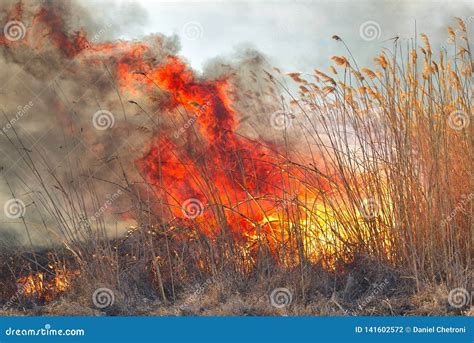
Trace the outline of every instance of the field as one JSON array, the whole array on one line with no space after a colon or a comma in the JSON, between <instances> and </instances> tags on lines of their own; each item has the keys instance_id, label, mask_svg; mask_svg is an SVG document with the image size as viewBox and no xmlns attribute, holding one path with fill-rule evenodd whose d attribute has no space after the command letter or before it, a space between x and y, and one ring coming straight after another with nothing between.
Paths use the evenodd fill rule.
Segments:
<instances>
[{"instance_id":1,"label":"field","mask_svg":"<svg viewBox=\"0 0 474 343\"><path fill-rule=\"evenodd\" d=\"M47 4L34 8L17 3L6 12L10 22L32 21L32 25L0 38L3 59L22 67L32 89L54 88L44 103L22 99L19 108L16 95L6 96L1 148L21 158L16 169L2 161L2 182L9 193L3 207L10 230L0 231L0 315L456 315L472 315L473 254L473 64L466 23L457 17L453 27L447 26L448 50L432 51L428 36L420 33L410 41L391 40L370 66L360 66L343 37L332 36L333 44L344 46L346 56L333 56L330 70L314 70L312 75L280 70L255 51L249 51L237 64L216 63L213 75L198 75L176 53L165 36L158 36L146 40L102 42L80 30L68 31L63 10ZM37 113L38 127L55 117L46 145L36 145L36 140L19 129L28 112Z\"/></svg>"}]
</instances>

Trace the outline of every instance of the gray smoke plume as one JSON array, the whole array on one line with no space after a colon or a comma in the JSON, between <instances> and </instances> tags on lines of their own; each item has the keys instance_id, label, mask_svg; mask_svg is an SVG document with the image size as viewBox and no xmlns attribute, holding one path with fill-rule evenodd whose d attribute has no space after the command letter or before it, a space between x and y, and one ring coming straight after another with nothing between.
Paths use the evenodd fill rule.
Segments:
<instances>
[{"instance_id":1,"label":"gray smoke plume","mask_svg":"<svg viewBox=\"0 0 474 343\"><path fill-rule=\"evenodd\" d=\"M118 233L127 227L117 213L125 213L130 206L120 190L119 185L123 185L123 172L134 172L134 159L139 157L152 133L154 123L149 119L157 113L149 99L141 94L122 94L115 80L115 61L99 55L96 63L86 64L87 58L75 58L60 50L68 45L55 45L53 30L71 40L83 27L90 43L98 44L120 35L123 29L134 31L134 24L146 22L146 12L136 5L133 10L108 8L108 12L120 13L120 19L102 17L100 21L92 18L89 9L82 8L79 2L29 1L21 3L20 15L14 11L18 2L2 3L2 28L11 23L19 23L15 29L24 37L16 41L15 30L3 33L7 43L0 46L0 76L3 82L0 94L2 134L0 140L2 178L0 182L0 203L5 205L1 213L0 239L7 245L23 244L39 246L64 239L57 227L61 225L51 215L51 202L66 214L71 204L65 203L64 192L73 198L76 191L79 205L83 199L89 214L84 219L103 220L114 224L119 223ZM149 47L146 57L158 61L166 56L176 54L179 48L176 38L152 34L141 41ZM41 9L46 10L61 20L65 27L51 27L38 19ZM91 189L98 193L90 195ZM80 54L90 53L85 49Z\"/></svg>"},{"instance_id":2,"label":"gray smoke plume","mask_svg":"<svg viewBox=\"0 0 474 343\"><path fill-rule=\"evenodd\" d=\"M122 90L116 81L117 64L128 62L130 50L141 54L142 60L151 65L159 65L169 56L176 56L181 48L177 36L149 35L134 41L115 42L111 51L103 52L94 50L94 44L107 43L123 33L124 27L108 17L92 18L90 11L76 2L65 3L30 1L21 5L21 11L12 10L18 3L12 2L4 6L2 23L20 22L20 35L24 35L18 42L5 35L6 41L0 46L2 66L0 71L4 84L0 93L0 99L4 113L0 140L2 175L0 182L0 203L5 204L5 209L1 213L0 239L4 245L48 246L52 243L69 239L64 233L65 220L68 227L87 226L90 221L104 221L111 235L120 234L132 223L124 218L130 218L137 203L120 187L132 189L143 181L136 168L135 160L141 157L155 132L163 132L171 136L186 126L186 121L166 114L161 104L167 102L167 95L157 87L151 91L133 92ZM264 56L251 47L240 47L233 57L211 60L199 79L208 80L227 78L232 85L230 95L235 104L235 112L247 114L239 117L241 133L248 131L251 138L261 138L253 126L277 108L275 91L270 89L264 70L272 69ZM126 23L128 33L134 32L133 23L146 22L144 11L135 6L129 14L117 7L121 23ZM66 217L78 208L87 215L78 219L75 215L57 220L58 213ZM74 40L81 36L88 37L85 46ZM44 17L54 25L45 24ZM137 49L128 49L134 43ZM131 70L141 75L141 70Z\"/></svg>"}]
</instances>

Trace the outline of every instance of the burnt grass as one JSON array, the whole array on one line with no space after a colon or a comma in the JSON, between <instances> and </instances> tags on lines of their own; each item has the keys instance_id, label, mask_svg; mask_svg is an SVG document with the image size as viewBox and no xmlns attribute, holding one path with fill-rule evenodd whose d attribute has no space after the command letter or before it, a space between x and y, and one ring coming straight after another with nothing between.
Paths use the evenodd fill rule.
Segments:
<instances>
[{"instance_id":1,"label":"burnt grass","mask_svg":"<svg viewBox=\"0 0 474 343\"><path fill-rule=\"evenodd\" d=\"M136 244L128 244L123 239L110 244L117 256L117 272L113 280L97 280L101 273L92 271L104 265L104 257L95 256L86 268L79 263L76 256L67 249L42 250L34 252L5 252L0 255L0 315L169 315L173 316L204 315L248 315L252 316L275 315L453 315L473 314L471 309L451 309L447 301L448 290L445 286L427 283L417 289L415 281L400 270L366 256L358 256L350 263L328 270L317 264L298 265L293 268L281 269L269 254L264 263L258 263L248 273L238 273L230 268L222 268L213 276L196 273L191 277L172 276L166 268L160 269L162 289L157 280L152 261L136 257L141 253L135 250ZM50 289L45 289L44 293L51 292L55 295L50 299L43 294L25 294L18 291L22 286L17 284L18 278L40 272L44 273L45 284L56 276L51 266L55 263L61 263L66 270L81 270L81 274L72 276L67 291L56 293ZM91 300L94 289L100 286L110 287L114 294L114 303L104 308L97 308ZM291 294L291 302L283 307L273 307L271 299L272 291L278 288L287 288Z\"/></svg>"}]
</instances>

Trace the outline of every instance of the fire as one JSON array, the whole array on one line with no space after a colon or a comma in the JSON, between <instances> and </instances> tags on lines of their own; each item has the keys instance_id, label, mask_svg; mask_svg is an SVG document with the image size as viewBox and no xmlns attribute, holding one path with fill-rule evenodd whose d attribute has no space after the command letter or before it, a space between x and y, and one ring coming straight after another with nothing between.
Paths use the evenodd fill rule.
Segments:
<instances>
[{"instance_id":1,"label":"fire","mask_svg":"<svg viewBox=\"0 0 474 343\"><path fill-rule=\"evenodd\" d=\"M244 236L265 218L262 209L271 206L275 199L282 198L284 186L290 181L281 166L285 162L279 159L277 153L264 144L246 141L237 135L236 114L232 107L232 103L228 96L229 86L227 80L205 81L198 81L185 64L176 57L170 57L165 64L154 66L147 66L146 71L135 75L135 81L130 83L129 69L124 73L122 67L118 74L122 86L134 90L145 83L150 89L156 86L170 95L167 111L172 113L180 108L196 116L200 137L199 148L192 149L186 141L184 145L167 137L154 140L143 157L137 160L137 164L144 172L151 183L167 190L173 190L170 195L163 192L162 196L171 199L174 216L182 216L181 204L190 198L197 199L208 207L203 216L195 221L206 223L206 234L217 235L221 229L216 221L215 212L223 209L222 219L233 233L240 237ZM203 191L202 182L211 182L214 189L212 193Z\"/></svg>"},{"instance_id":2,"label":"fire","mask_svg":"<svg viewBox=\"0 0 474 343\"><path fill-rule=\"evenodd\" d=\"M55 266L50 265L48 271L29 274L29 275L18 278L17 283L20 290L25 297L47 302L51 301L59 295L68 291L74 277L79 275L78 271L69 270L56 264Z\"/></svg>"},{"instance_id":3,"label":"fire","mask_svg":"<svg viewBox=\"0 0 474 343\"><path fill-rule=\"evenodd\" d=\"M323 178L313 180L311 185L305 180L305 172L284 158L284 148L264 141L253 141L244 138L238 134L238 114L233 107L232 95L239 90L233 90L230 76L214 80L201 80L179 57L171 55L161 60L155 60L153 48L147 43L122 41L106 43L95 43L88 40L82 29L71 34L66 31L64 21L56 9L46 5L39 8L33 19L33 28L25 38L26 42L37 49L47 49L46 38L64 58L87 64L97 64L105 63L110 66L122 91L132 94L144 94L154 100L157 92L163 95L154 105L161 115L176 116L178 112L195 119L195 130L188 130L178 138L157 128L156 133L142 155L137 157L136 164L156 191L161 200L154 210L161 215L182 219L189 222L189 226L202 232L211 239L229 231L248 259L252 260L253 247L263 239L277 255L283 245L294 252L302 248L306 257L319 261L335 254L339 245L350 239L342 231L341 212L337 216L319 202L318 194L330 192L332 186ZM26 293L48 296L49 292L61 292L69 287L70 272L62 271L51 279L41 272L21 279L26 288ZM191 198L203 206L200 214L188 219L182 205ZM20 1L10 16L20 21L23 14ZM303 247L298 247L293 232L302 233ZM2 39L0 43L15 49L15 44ZM294 257L291 262L284 262L289 264L298 262L298 257ZM160 46L160 38L156 38L156 45ZM280 206L290 198L290 204ZM363 229L368 224L360 224ZM330 266L335 262L325 262Z\"/></svg>"}]
</instances>

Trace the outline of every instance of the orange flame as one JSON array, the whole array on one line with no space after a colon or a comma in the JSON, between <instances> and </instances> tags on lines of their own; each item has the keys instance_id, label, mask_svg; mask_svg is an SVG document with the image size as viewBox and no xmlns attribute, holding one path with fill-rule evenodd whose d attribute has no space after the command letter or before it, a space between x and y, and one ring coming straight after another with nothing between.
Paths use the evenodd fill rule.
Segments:
<instances>
[{"instance_id":1,"label":"orange flame","mask_svg":"<svg viewBox=\"0 0 474 343\"><path fill-rule=\"evenodd\" d=\"M319 253L314 246L317 240L326 242L330 252L338 238L328 232L321 232L321 227L328 224L319 222L321 217L316 218L307 211L293 208L299 206L282 207L277 204L288 199L290 193L296 195L295 203L303 195L307 203L315 202L317 192L330 190L330 186L324 179L316 180L311 187L298 180L303 171L290 165L282 156L282 148L264 141L254 142L238 136L236 113L231 100L232 87L229 77L213 80L200 80L178 56L169 56L162 62L153 59L153 50L147 43L122 41L98 44L88 40L83 30L70 34L65 29L65 23L60 13L50 6L42 6L34 17L34 24L44 28L44 37L48 37L64 58L80 61L84 64L105 62L113 68L113 73L123 90L135 94L139 93L152 94L158 90L166 93L168 99L155 105L171 115L181 110L196 119L197 137L188 132L183 143L161 132L152 139L143 156L136 159L136 164L170 207L172 216L185 218L181 205L190 198L197 199L203 206L203 214L192 219L190 223L210 237L215 237L226 228L247 247L263 236L275 252L282 242L290 242L291 249L297 250L289 234L290 228L307 231L307 240L303 243L310 256ZM43 292L45 275L41 274L22 280L34 294ZM18 19L22 18L21 2L9 16ZM66 280L57 280L54 285L55 289L68 288ZM44 48L42 43L32 42L28 36L24 39L33 46ZM2 37L0 44L15 47ZM298 219L289 219L291 211L298 214ZM331 217L326 211L321 211L321 216ZM160 45L160 38L156 38L156 44Z\"/></svg>"},{"instance_id":2,"label":"orange flame","mask_svg":"<svg viewBox=\"0 0 474 343\"><path fill-rule=\"evenodd\" d=\"M79 275L79 272L74 270L69 270L63 267L61 268L56 266L53 272L40 272L31 274L18 278L17 283L22 291L23 295L28 298L33 298L42 301L48 302L54 299L60 294L64 293L69 290L72 281L75 276Z\"/></svg>"}]
</instances>

